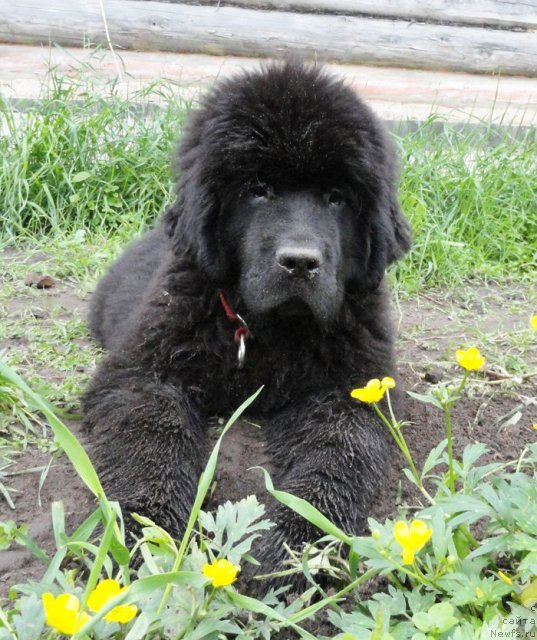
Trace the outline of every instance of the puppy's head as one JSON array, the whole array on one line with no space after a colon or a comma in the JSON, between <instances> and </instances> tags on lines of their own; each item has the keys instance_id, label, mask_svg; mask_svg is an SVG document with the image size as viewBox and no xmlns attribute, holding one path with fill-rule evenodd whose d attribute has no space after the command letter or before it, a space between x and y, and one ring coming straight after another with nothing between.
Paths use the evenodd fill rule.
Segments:
<instances>
[{"instance_id":1,"label":"puppy's head","mask_svg":"<svg viewBox=\"0 0 537 640\"><path fill-rule=\"evenodd\" d=\"M214 283L237 285L247 307L257 314L275 310L285 315L311 313L323 323L335 317L346 292L376 289L388 264L403 255L410 245L410 232L397 201L397 176L393 151L383 129L369 108L345 85L319 69L295 63L274 65L219 83L198 111L192 112L179 149L179 176L177 200L164 216L176 253L187 253Z\"/></svg>"}]
</instances>

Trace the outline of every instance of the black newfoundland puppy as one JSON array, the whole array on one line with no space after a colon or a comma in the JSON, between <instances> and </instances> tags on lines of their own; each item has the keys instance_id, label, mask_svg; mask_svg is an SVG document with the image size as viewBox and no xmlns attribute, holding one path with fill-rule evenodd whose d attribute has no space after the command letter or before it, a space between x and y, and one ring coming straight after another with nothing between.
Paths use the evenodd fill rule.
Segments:
<instances>
[{"instance_id":1,"label":"black newfoundland puppy","mask_svg":"<svg viewBox=\"0 0 537 640\"><path fill-rule=\"evenodd\" d=\"M390 457L386 432L371 409L350 399L349 391L373 378L394 374L393 337L385 279L385 267L408 251L411 234L397 202L397 176L394 152L379 121L351 89L319 68L286 62L220 82L187 121L179 150L177 198L159 225L130 247L100 283L93 298L90 322L92 333L109 351L84 399L85 420L97 441L93 456L109 496L120 501L125 512L140 511L178 536L183 531L207 453L207 425L211 415L227 416L263 384L265 388L252 407L275 465L274 485L309 501L347 532L360 533ZM277 524L265 538L260 552L263 572L278 568L285 555L284 542L295 548L319 536L311 525L280 504L271 503L268 513Z\"/></svg>"}]
</instances>

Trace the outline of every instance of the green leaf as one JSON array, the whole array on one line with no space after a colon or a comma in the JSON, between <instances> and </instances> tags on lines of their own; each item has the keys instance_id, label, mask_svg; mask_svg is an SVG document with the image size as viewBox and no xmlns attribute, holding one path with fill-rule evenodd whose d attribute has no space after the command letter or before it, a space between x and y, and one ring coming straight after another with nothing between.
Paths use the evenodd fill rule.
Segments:
<instances>
[{"instance_id":1,"label":"green leaf","mask_svg":"<svg viewBox=\"0 0 537 640\"><path fill-rule=\"evenodd\" d=\"M466 446L463 452L462 463L463 467L467 472L471 466L472 467L479 458L486 454L488 450L487 446L481 443L475 443Z\"/></svg>"},{"instance_id":2,"label":"green leaf","mask_svg":"<svg viewBox=\"0 0 537 640\"><path fill-rule=\"evenodd\" d=\"M436 510L433 516L431 523L433 532L432 539L433 550L436 561L439 563L443 560L447 553L448 535L446 535L446 524L442 510Z\"/></svg>"},{"instance_id":3,"label":"green leaf","mask_svg":"<svg viewBox=\"0 0 537 640\"><path fill-rule=\"evenodd\" d=\"M423 466L421 475L422 479L424 478L427 473L441 462L441 458L444 451L447 445L447 439L443 439L441 442L430 451Z\"/></svg>"},{"instance_id":4,"label":"green leaf","mask_svg":"<svg viewBox=\"0 0 537 640\"><path fill-rule=\"evenodd\" d=\"M101 521L101 510L102 509L98 508L80 524L78 528L73 533L69 538L70 541L87 541L97 526Z\"/></svg>"},{"instance_id":5,"label":"green leaf","mask_svg":"<svg viewBox=\"0 0 537 640\"><path fill-rule=\"evenodd\" d=\"M198 588L202 588L209 583L209 579L200 572L183 571L177 572L168 572L157 575L154 575L141 578L132 583L128 590L128 603L135 602L147 596L157 589L165 587L169 585L187 585Z\"/></svg>"},{"instance_id":6,"label":"green leaf","mask_svg":"<svg viewBox=\"0 0 537 640\"><path fill-rule=\"evenodd\" d=\"M528 586L524 588L520 594L520 601L525 607L530 608L537 603L537 580L535 580L528 585Z\"/></svg>"},{"instance_id":7,"label":"green leaf","mask_svg":"<svg viewBox=\"0 0 537 640\"><path fill-rule=\"evenodd\" d=\"M454 615L454 608L449 602L443 602L432 605L427 612L419 612L413 615L412 620L414 624L420 631L426 632L433 632L434 634L443 633L459 622Z\"/></svg>"},{"instance_id":8,"label":"green leaf","mask_svg":"<svg viewBox=\"0 0 537 640\"><path fill-rule=\"evenodd\" d=\"M114 514L111 509L108 512L103 510L103 515L106 519L104 530L100 543L91 568L90 574L88 578L82 599L82 606L84 607L91 592L96 586L101 574L101 571L107 557L116 524L115 512Z\"/></svg>"},{"instance_id":9,"label":"green leaf","mask_svg":"<svg viewBox=\"0 0 537 640\"><path fill-rule=\"evenodd\" d=\"M112 556L118 565L128 565L130 560L130 552L128 548L124 545L120 543L116 536L113 536L111 540L110 547L110 552Z\"/></svg>"},{"instance_id":10,"label":"green leaf","mask_svg":"<svg viewBox=\"0 0 537 640\"><path fill-rule=\"evenodd\" d=\"M274 489L272 481L269 474L265 469L258 467L263 471L266 489L273 497L281 503L287 506L327 534L333 536L351 546L353 541L352 537L349 536L334 524L316 508L305 500L283 491Z\"/></svg>"},{"instance_id":11,"label":"green leaf","mask_svg":"<svg viewBox=\"0 0 537 640\"><path fill-rule=\"evenodd\" d=\"M418 612L412 616L412 620L415 626L420 630L426 632L430 631L432 628L434 623L426 612Z\"/></svg>"},{"instance_id":12,"label":"green leaf","mask_svg":"<svg viewBox=\"0 0 537 640\"><path fill-rule=\"evenodd\" d=\"M270 521L261 519L265 512L265 506L259 503L255 495L251 495L235 503L228 501L217 508L216 516L200 511L200 519L203 530L207 533L213 534L210 544L219 556L226 557L234 564L238 564L242 556L250 551L253 542L260 534L256 532L269 529L272 525Z\"/></svg>"},{"instance_id":13,"label":"green leaf","mask_svg":"<svg viewBox=\"0 0 537 640\"><path fill-rule=\"evenodd\" d=\"M228 596L234 603L247 610L266 616L267 618L279 621L284 626L289 626L305 640L316 640L315 636L314 636L299 626L291 622L271 607L258 600L233 591L229 591Z\"/></svg>"},{"instance_id":14,"label":"green leaf","mask_svg":"<svg viewBox=\"0 0 537 640\"><path fill-rule=\"evenodd\" d=\"M22 391L25 395L43 414L47 419L54 433L56 438L82 480L94 495L101 498L105 495L97 474L85 450L68 428L59 420L52 409L50 404L30 389L23 379L4 363L0 362L0 375L13 385Z\"/></svg>"},{"instance_id":15,"label":"green leaf","mask_svg":"<svg viewBox=\"0 0 537 640\"><path fill-rule=\"evenodd\" d=\"M525 580L532 576L537 575L537 552L529 552L523 559L520 563L518 570L522 579Z\"/></svg>"},{"instance_id":16,"label":"green leaf","mask_svg":"<svg viewBox=\"0 0 537 640\"><path fill-rule=\"evenodd\" d=\"M213 617L207 616L196 624L195 628L188 633L188 640L202 640L206 638L210 640L218 637L225 638L232 634L235 636L240 633L240 628L236 625L228 620L217 619Z\"/></svg>"},{"instance_id":17,"label":"green leaf","mask_svg":"<svg viewBox=\"0 0 537 640\"><path fill-rule=\"evenodd\" d=\"M19 602L20 614L13 618L13 624L16 640L38 640L43 637L42 633L45 625L45 617L41 598L34 593L27 597L22 598Z\"/></svg>"},{"instance_id":18,"label":"green leaf","mask_svg":"<svg viewBox=\"0 0 537 640\"><path fill-rule=\"evenodd\" d=\"M454 608L449 602L442 602L433 605L427 613L434 622L434 629L439 633L444 633L457 623L458 621L454 615Z\"/></svg>"},{"instance_id":19,"label":"green leaf","mask_svg":"<svg viewBox=\"0 0 537 640\"><path fill-rule=\"evenodd\" d=\"M431 404L443 411L443 407L441 403L438 399L431 395L420 394L415 392L410 391L406 391L407 394L420 402L425 403Z\"/></svg>"},{"instance_id":20,"label":"green leaf","mask_svg":"<svg viewBox=\"0 0 537 640\"><path fill-rule=\"evenodd\" d=\"M68 550L68 546L64 546L57 550L57 551L53 557L41 581L41 585L49 585L53 583L57 576L60 571L60 567L66 555Z\"/></svg>"},{"instance_id":21,"label":"green leaf","mask_svg":"<svg viewBox=\"0 0 537 640\"><path fill-rule=\"evenodd\" d=\"M354 551L352 546L349 555L349 570L351 581L357 578L358 574L360 555ZM353 544L354 546L354 539Z\"/></svg>"},{"instance_id":22,"label":"green leaf","mask_svg":"<svg viewBox=\"0 0 537 640\"><path fill-rule=\"evenodd\" d=\"M52 522L56 548L62 547L68 540L65 530L65 523L63 503L62 501L54 501L52 504Z\"/></svg>"},{"instance_id":23,"label":"green leaf","mask_svg":"<svg viewBox=\"0 0 537 640\"><path fill-rule=\"evenodd\" d=\"M71 182L74 183L78 183L86 181L88 178L92 177L92 174L86 171L82 171L77 173L72 176L71 177Z\"/></svg>"},{"instance_id":24,"label":"green leaf","mask_svg":"<svg viewBox=\"0 0 537 640\"><path fill-rule=\"evenodd\" d=\"M416 486L419 486L417 481L412 472L410 469L406 467L402 469L403 473L410 483Z\"/></svg>"},{"instance_id":25,"label":"green leaf","mask_svg":"<svg viewBox=\"0 0 537 640\"><path fill-rule=\"evenodd\" d=\"M455 547L457 551L457 554L460 559L463 559L467 557L471 550L471 545L467 537L461 529L455 529L452 536Z\"/></svg>"},{"instance_id":26,"label":"green leaf","mask_svg":"<svg viewBox=\"0 0 537 640\"><path fill-rule=\"evenodd\" d=\"M143 611L137 618L124 640L143 640L146 636L146 634L150 626L156 618L155 616L149 616L149 614Z\"/></svg>"}]
</instances>

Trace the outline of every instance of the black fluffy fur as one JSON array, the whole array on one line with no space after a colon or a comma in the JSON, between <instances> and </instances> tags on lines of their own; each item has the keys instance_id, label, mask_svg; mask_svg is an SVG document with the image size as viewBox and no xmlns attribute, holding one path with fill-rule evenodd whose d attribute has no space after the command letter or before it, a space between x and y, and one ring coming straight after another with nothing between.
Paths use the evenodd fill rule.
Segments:
<instances>
[{"instance_id":1,"label":"black fluffy fur","mask_svg":"<svg viewBox=\"0 0 537 640\"><path fill-rule=\"evenodd\" d=\"M349 391L375 377L394 374L393 333L384 278L386 266L409 250L410 234L397 202L397 176L393 150L380 123L362 101L341 82L315 67L285 62L221 82L189 117L179 149L177 198L159 225L127 250L100 283L92 301L90 324L93 335L109 349L84 398L85 420L96 442L93 456L109 496L119 500L125 510L145 513L177 536L183 532L206 456L208 418L214 414L226 416L262 385L266 385L251 411L264 425L263 432L276 469L275 486L307 499L349 534L362 532L368 511L390 460L385 430L369 407L350 400ZM283 541L295 548L318 537L318 532L289 510L273 502L268 511L276 523L259 553L263 572L278 568L284 556ZM274 257L280 247L305 247L319 256L320 266L303 278L290 277ZM248 343L245 366L238 369L234 329L216 295L223 289L232 307L246 319L254 336Z\"/></svg>"}]
</instances>

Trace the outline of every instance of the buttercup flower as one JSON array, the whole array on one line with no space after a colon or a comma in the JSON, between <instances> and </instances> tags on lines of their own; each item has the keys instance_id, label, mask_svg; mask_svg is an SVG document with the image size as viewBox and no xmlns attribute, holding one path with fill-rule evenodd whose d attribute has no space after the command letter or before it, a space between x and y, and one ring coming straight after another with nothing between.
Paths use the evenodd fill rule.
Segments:
<instances>
[{"instance_id":1,"label":"buttercup flower","mask_svg":"<svg viewBox=\"0 0 537 640\"><path fill-rule=\"evenodd\" d=\"M387 376L382 379L381 384L385 389L390 389L395 388L396 384L393 378Z\"/></svg>"},{"instance_id":2,"label":"buttercup flower","mask_svg":"<svg viewBox=\"0 0 537 640\"><path fill-rule=\"evenodd\" d=\"M99 612L109 601L125 591L128 587L121 587L117 581L112 579L107 579L101 581L91 593L88 598L87 604L90 609L95 612ZM104 618L107 622L127 623L136 616L138 609L136 605L131 604L129 605L119 605L113 608Z\"/></svg>"},{"instance_id":3,"label":"buttercup flower","mask_svg":"<svg viewBox=\"0 0 537 640\"><path fill-rule=\"evenodd\" d=\"M456 350L455 356L457 363L467 371L475 371L481 369L485 362L485 358L480 353L478 349L474 347L471 347L465 351L466 350Z\"/></svg>"},{"instance_id":4,"label":"buttercup flower","mask_svg":"<svg viewBox=\"0 0 537 640\"><path fill-rule=\"evenodd\" d=\"M478 586L477 588L476 586L475 594L477 598L482 598L484 595L484 593L482 589Z\"/></svg>"},{"instance_id":5,"label":"buttercup flower","mask_svg":"<svg viewBox=\"0 0 537 640\"><path fill-rule=\"evenodd\" d=\"M85 612L81 612L79 599L75 595L65 593L55 597L52 593L48 592L42 595L42 600L44 608L46 624L63 634L68 635L72 635L77 632L90 620L90 616Z\"/></svg>"},{"instance_id":6,"label":"buttercup flower","mask_svg":"<svg viewBox=\"0 0 537 640\"><path fill-rule=\"evenodd\" d=\"M386 389L390 389L395 387L395 381L390 377L384 377L382 381L378 379L371 379L365 387L354 389L351 393L351 397L365 403L375 403L380 401L384 396Z\"/></svg>"},{"instance_id":7,"label":"buttercup flower","mask_svg":"<svg viewBox=\"0 0 537 640\"><path fill-rule=\"evenodd\" d=\"M209 578L210 578L214 587L221 587L231 585L236 580L237 574L240 568L234 565L226 559L220 559L210 564L205 564L202 570L203 574Z\"/></svg>"},{"instance_id":8,"label":"buttercup flower","mask_svg":"<svg viewBox=\"0 0 537 640\"><path fill-rule=\"evenodd\" d=\"M531 325L533 329L537 331L537 315L533 315L530 319L530 325Z\"/></svg>"},{"instance_id":9,"label":"buttercup flower","mask_svg":"<svg viewBox=\"0 0 537 640\"><path fill-rule=\"evenodd\" d=\"M409 527L405 521L397 521L394 526L394 538L400 544L403 549L402 554L403 564L410 564L413 562L415 553L421 550L431 537L432 531L423 521L417 520L413 520Z\"/></svg>"}]
</instances>

